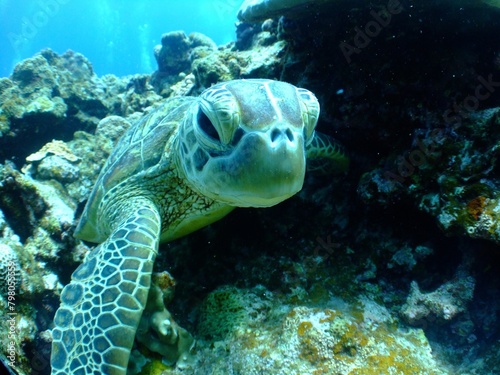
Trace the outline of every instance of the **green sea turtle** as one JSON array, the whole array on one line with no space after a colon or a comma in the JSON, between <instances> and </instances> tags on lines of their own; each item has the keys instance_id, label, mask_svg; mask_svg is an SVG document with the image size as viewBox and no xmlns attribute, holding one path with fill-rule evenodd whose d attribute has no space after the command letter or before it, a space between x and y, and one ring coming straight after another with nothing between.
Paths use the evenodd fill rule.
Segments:
<instances>
[{"instance_id":1,"label":"green sea turtle","mask_svg":"<svg viewBox=\"0 0 500 375\"><path fill-rule=\"evenodd\" d=\"M286 83L269 80L249 79L218 84L204 91L200 97L178 97L170 99L129 129L123 136L111 154L99 176L75 233L78 238L99 243L72 275L72 280L61 292L61 305L54 320L52 355L52 374L92 374L125 375L133 341L148 297L153 266L160 242L176 239L220 219L236 207L269 207L281 202L301 190L306 169L306 153L311 159L315 169L347 169L348 160L340 147L328 137L315 132L319 111L318 101L312 93ZM178 337L174 326L170 326L174 340Z\"/></svg>"}]
</instances>

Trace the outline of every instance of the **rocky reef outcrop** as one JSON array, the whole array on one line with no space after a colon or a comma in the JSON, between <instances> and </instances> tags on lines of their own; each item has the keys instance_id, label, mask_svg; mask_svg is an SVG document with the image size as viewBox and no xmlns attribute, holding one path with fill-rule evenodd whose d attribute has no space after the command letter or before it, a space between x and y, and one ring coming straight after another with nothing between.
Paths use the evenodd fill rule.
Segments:
<instances>
[{"instance_id":1,"label":"rocky reef outcrop","mask_svg":"<svg viewBox=\"0 0 500 375\"><path fill-rule=\"evenodd\" d=\"M310 16L315 13L325 11L331 5L338 4L339 0L245 0L238 11L238 19L244 22L255 22L264 21L271 18L285 17L293 19L300 19L306 16Z\"/></svg>"},{"instance_id":2,"label":"rocky reef outcrop","mask_svg":"<svg viewBox=\"0 0 500 375\"><path fill-rule=\"evenodd\" d=\"M271 32L261 33L254 40L247 34L245 44L252 49L237 50L233 45L217 48L209 38L198 33L193 33L188 36L183 32L178 31L166 33L162 37L162 44L155 47L155 55L158 65L158 70L153 73L152 80L155 90L163 96L196 94L218 82L242 78L278 78L280 74L281 60L285 53L286 43L278 40ZM255 30L248 34L255 34Z\"/></svg>"},{"instance_id":3,"label":"rocky reef outcrop","mask_svg":"<svg viewBox=\"0 0 500 375\"><path fill-rule=\"evenodd\" d=\"M110 115L127 115L151 105L161 98L154 93L149 81L149 76L135 76L120 78L111 76L97 77L93 71L91 63L81 54L69 51L60 56L48 49L31 58L20 62L15 68L10 78L0 78L0 159L8 158L22 166L25 157L53 139L70 140L74 133L79 130L90 132L94 131L100 119Z\"/></svg>"}]
</instances>

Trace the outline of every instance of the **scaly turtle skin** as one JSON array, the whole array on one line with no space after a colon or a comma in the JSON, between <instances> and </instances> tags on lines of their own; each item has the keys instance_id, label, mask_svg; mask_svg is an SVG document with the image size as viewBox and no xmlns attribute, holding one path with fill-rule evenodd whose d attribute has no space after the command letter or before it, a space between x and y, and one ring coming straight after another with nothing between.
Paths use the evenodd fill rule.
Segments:
<instances>
[{"instance_id":1,"label":"scaly turtle skin","mask_svg":"<svg viewBox=\"0 0 500 375\"><path fill-rule=\"evenodd\" d=\"M218 220L237 207L266 207L274 205L292 196L302 188L306 166L306 153L312 158L315 169L327 170L346 169L349 161L340 148L328 137L314 132L320 111L318 101L311 92L281 82L253 79L232 81L216 85L204 91L200 97L179 97L168 100L158 109L145 117L126 132L108 159L96 183L75 234L80 239L100 243L72 275L72 280L62 291L61 304L54 321L52 355L52 374L93 374L122 375L126 373L130 352L151 284L151 275L159 242L173 240Z\"/></svg>"}]
</instances>

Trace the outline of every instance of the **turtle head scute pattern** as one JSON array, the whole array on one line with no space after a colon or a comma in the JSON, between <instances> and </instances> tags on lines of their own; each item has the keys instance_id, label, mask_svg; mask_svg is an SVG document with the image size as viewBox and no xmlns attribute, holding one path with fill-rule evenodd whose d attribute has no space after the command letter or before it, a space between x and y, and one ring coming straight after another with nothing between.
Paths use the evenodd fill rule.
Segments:
<instances>
[{"instance_id":1,"label":"turtle head scute pattern","mask_svg":"<svg viewBox=\"0 0 500 375\"><path fill-rule=\"evenodd\" d=\"M205 91L197 104L191 106L180 129L179 139L180 145L177 149L179 169L183 171L187 181L197 192L212 199L239 207L266 207L274 205L292 196L302 188L306 167L306 156L305 147L312 139L319 114L319 104L314 95L305 89L299 89L287 83L266 80L252 79L254 80L232 81L216 85Z\"/></svg>"}]
</instances>

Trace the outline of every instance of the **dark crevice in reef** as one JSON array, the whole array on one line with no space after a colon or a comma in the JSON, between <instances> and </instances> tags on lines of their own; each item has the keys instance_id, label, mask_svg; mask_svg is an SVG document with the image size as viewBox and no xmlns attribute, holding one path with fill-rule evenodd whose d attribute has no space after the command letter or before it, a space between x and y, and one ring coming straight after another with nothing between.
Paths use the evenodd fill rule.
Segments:
<instances>
[{"instance_id":1,"label":"dark crevice in reef","mask_svg":"<svg viewBox=\"0 0 500 375\"><path fill-rule=\"evenodd\" d=\"M23 243L32 235L38 221L43 215L47 208L44 202L39 197L34 188L30 188L25 186L20 186L16 181L15 176L9 175L0 180L0 211L3 212L6 221L13 230L20 238Z\"/></svg>"},{"instance_id":2,"label":"dark crevice in reef","mask_svg":"<svg viewBox=\"0 0 500 375\"><path fill-rule=\"evenodd\" d=\"M11 161L20 169L26 163L26 157L40 149L44 145L54 139L54 126L58 129L57 140L68 141L73 137L75 129L69 124L56 119L50 114L37 114L34 119L28 115L23 118L12 121L12 129L16 129L16 142L0 142L1 148L0 155L0 162L4 162L1 159L7 158Z\"/></svg>"}]
</instances>

